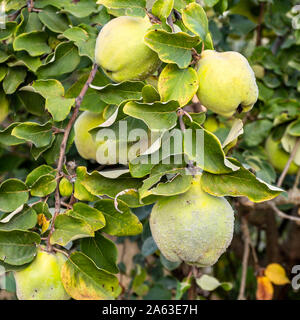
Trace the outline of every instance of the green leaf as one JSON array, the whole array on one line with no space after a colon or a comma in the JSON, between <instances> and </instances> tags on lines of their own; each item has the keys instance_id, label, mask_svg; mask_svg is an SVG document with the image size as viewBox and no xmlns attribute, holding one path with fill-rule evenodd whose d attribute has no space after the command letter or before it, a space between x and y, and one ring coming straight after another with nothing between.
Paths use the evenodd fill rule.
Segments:
<instances>
[{"instance_id":1,"label":"green leaf","mask_svg":"<svg viewBox=\"0 0 300 320\"><path fill-rule=\"evenodd\" d=\"M186 192L190 188L192 179L192 175L186 175L186 168L176 168L174 164L169 165L159 164L153 168L149 177L143 181L143 186L139 189L140 199L142 199L150 195L172 196ZM161 182L161 179L167 175L167 182Z\"/></svg>"},{"instance_id":2,"label":"green leaf","mask_svg":"<svg viewBox=\"0 0 300 320\"><path fill-rule=\"evenodd\" d=\"M160 101L160 96L156 89L151 85L149 84L147 85L145 85L142 90L143 102L148 103L150 103Z\"/></svg>"},{"instance_id":3,"label":"green leaf","mask_svg":"<svg viewBox=\"0 0 300 320\"><path fill-rule=\"evenodd\" d=\"M33 208L26 206L24 206L24 207L21 211L16 214L14 214L10 219L11 214L1 216L0 225L0 231L22 230L27 230L32 228L36 225L37 221L37 215Z\"/></svg>"},{"instance_id":4,"label":"green leaf","mask_svg":"<svg viewBox=\"0 0 300 320\"><path fill-rule=\"evenodd\" d=\"M51 97L46 99L46 103L45 108L50 112L52 116L54 121L58 122L62 121L67 118L68 114L69 114L71 109L75 102L75 99L67 99L63 97Z\"/></svg>"},{"instance_id":5,"label":"green leaf","mask_svg":"<svg viewBox=\"0 0 300 320\"><path fill-rule=\"evenodd\" d=\"M121 213L117 211L114 205L114 200L108 199L104 199L95 203L95 208L102 212L104 214L106 222L106 226L101 230L104 232L111 235L118 236L123 236L136 235L142 233L143 227L141 223L138 219L122 201L118 200L118 209L123 212Z\"/></svg>"},{"instance_id":6,"label":"green leaf","mask_svg":"<svg viewBox=\"0 0 300 320\"><path fill-rule=\"evenodd\" d=\"M65 31L63 35L70 40L73 41L78 48L80 57L81 56L85 56L89 57L92 62L94 62L95 53L95 49L97 34L97 30L94 28L87 25L82 24L81 27L74 27L69 29Z\"/></svg>"},{"instance_id":7,"label":"green leaf","mask_svg":"<svg viewBox=\"0 0 300 320\"><path fill-rule=\"evenodd\" d=\"M184 294L191 286L191 278L184 278L182 282L179 282L178 280L177 284L175 300L180 300Z\"/></svg>"},{"instance_id":8,"label":"green leaf","mask_svg":"<svg viewBox=\"0 0 300 320\"><path fill-rule=\"evenodd\" d=\"M4 30L2 27L0 30L0 41L1 41L5 40L9 38L14 34L16 30L17 24L16 22L10 21L11 22L6 22Z\"/></svg>"},{"instance_id":9,"label":"green leaf","mask_svg":"<svg viewBox=\"0 0 300 320\"><path fill-rule=\"evenodd\" d=\"M35 212L38 214L36 215L43 214L47 217L45 218L51 219L52 217L52 216L49 210L48 204L44 202L39 202L35 204L31 207L35 210Z\"/></svg>"},{"instance_id":10,"label":"green leaf","mask_svg":"<svg viewBox=\"0 0 300 320\"><path fill-rule=\"evenodd\" d=\"M174 4L174 0L156 0L152 8L152 13L156 16L161 20L163 21L165 19L171 14Z\"/></svg>"},{"instance_id":11,"label":"green leaf","mask_svg":"<svg viewBox=\"0 0 300 320\"><path fill-rule=\"evenodd\" d=\"M45 99L41 96L38 94L31 92L27 91L23 91L19 90L17 94L18 101L19 101L22 107L23 107L29 112L34 115L40 116L44 115L45 109Z\"/></svg>"},{"instance_id":12,"label":"green leaf","mask_svg":"<svg viewBox=\"0 0 300 320\"><path fill-rule=\"evenodd\" d=\"M3 88L6 94L12 94L16 91L19 86L25 79L27 73L25 69L20 67L17 67L13 68L9 68L8 72L5 77L3 81Z\"/></svg>"},{"instance_id":13,"label":"green leaf","mask_svg":"<svg viewBox=\"0 0 300 320\"><path fill-rule=\"evenodd\" d=\"M152 236L149 236L144 242L141 249L141 252L144 257L146 257L155 253L158 249L158 248Z\"/></svg>"},{"instance_id":14,"label":"green leaf","mask_svg":"<svg viewBox=\"0 0 300 320\"><path fill-rule=\"evenodd\" d=\"M232 289L232 284L228 282L222 282L222 283L217 279L214 277L205 274L198 278L197 277L196 282L199 287L203 290L208 291L213 291L219 287L221 286L225 291L228 291Z\"/></svg>"},{"instance_id":15,"label":"green leaf","mask_svg":"<svg viewBox=\"0 0 300 320\"><path fill-rule=\"evenodd\" d=\"M29 55L24 51L20 51L15 53L16 60L14 61L9 62L6 64L10 67L24 66L28 68L30 70L34 72L36 72L38 68L42 65L42 63L39 57L32 57Z\"/></svg>"},{"instance_id":16,"label":"green leaf","mask_svg":"<svg viewBox=\"0 0 300 320\"><path fill-rule=\"evenodd\" d=\"M50 194L55 191L57 184L56 179L53 175L49 174L46 174L38 179L31 188L30 192L32 196L44 197Z\"/></svg>"},{"instance_id":17,"label":"green leaf","mask_svg":"<svg viewBox=\"0 0 300 320\"><path fill-rule=\"evenodd\" d=\"M79 200L82 201L96 201L97 199L97 197L96 197L89 192L82 184L81 182L82 182L87 174L87 170L86 167L85 167L80 166L76 168L76 174L77 176L74 185L74 197Z\"/></svg>"},{"instance_id":18,"label":"green leaf","mask_svg":"<svg viewBox=\"0 0 300 320\"><path fill-rule=\"evenodd\" d=\"M196 279L196 282L199 287L203 290L210 291L212 291L219 287L221 284L217 279L211 276L203 274L200 278Z\"/></svg>"},{"instance_id":19,"label":"green leaf","mask_svg":"<svg viewBox=\"0 0 300 320\"><path fill-rule=\"evenodd\" d=\"M32 86L23 87L22 90L33 91L38 93L42 95L46 100L45 108L52 114L53 120L58 122L63 121L67 117L70 112L71 108L75 102L75 98L64 98L65 93L64 88L61 83L57 80L52 79L46 80L38 80L33 82Z\"/></svg>"},{"instance_id":20,"label":"green leaf","mask_svg":"<svg viewBox=\"0 0 300 320\"><path fill-rule=\"evenodd\" d=\"M33 57L51 53L51 49L47 43L48 36L45 32L35 31L28 33L23 33L16 37L13 43L14 50L16 51L20 51L24 50L29 53L29 55Z\"/></svg>"},{"instance_id":21,"label":"green leaf","mask_svg":"<svg viewBox=\"0 0 300 320\"><path fill-rule=\"evenodd\" d=\"M150 129L152 131L169 130L175 127L177 123L177 116L176 111L179 107L179 104L175 101L170 101L165 103L163 102L147 103L143 103L131 101L124 106L123 111L126 114L133 117L144 121Z\"/></svg>"},{"instance_id":22,"label":"green leaf","mask_svg":"<svg viewBox=\"0 0 300 320\"><path fill-rule=\"evenodd\" d=\"M192 68L183 69L179 69L176 64L168 64L163 70L159 76L158 85L158 90L161 97L162 101L167 101L174 100L179 102L180 106L185 106L193 97L197 91L198 87L198 79L197 72Z\"/></svg>"},{"instance_id":23,"label":"green leaf","mask_svg":"<svg viewBox=\"0 0 300 320\"><path fill-rule=\"evenodd\" d=\"M96 4L94 0L82 0L78 1L60 0L61 1L53 0L44 0L42 1L37 1L35 4L35 8L44 8L50 5L51 5L60 9L63 11L67 12L78 18L83 18L97 12L97 8Z\"/></svg>"},{"instance_id":24,"label":"green leaf","mask_svg":"<svg viewBox=\"0 0 300 320\"><path fill-rule=\"evenodd\" d=\"M0 82L4 79L8 71L8 69L6 65L1 65L0 68Z\"/></svg>"},{"instance_id":25,"label":"green leaf","mask_svg":"<svg viewBox=\"0 0 300 320\"><path fill-rule=\"evenodd\" d=\"M49 121L43 125L33 122L23 122L15 127L12 131L12 135L20 139L24 139L24 140L32 142L37 148L43 147L47 145L51 142L53 133L52 132L52 125Z\"/></svg>"},{"instance_id":26,"label":"green leaf","mask_svg":"<svg viewBox=\"0 0 300 320\"><path fill-rule=\"evenodd\" d=\"M52 7L45 7L44 10L38 13L38 16L42 23L49 29L54 32L59 33L63 33L69 26L69 22L67 18L64 14L58 13L56 9Z\"/></svg>"},{"instance_id":27,"label":"green leaf","mask_svg":"<svg viewBox=\"0 0 300 320\"><path fill-rule=\"evenodd\" d=\"M162 253L160 253L160 262L162 263L163 267L170 271L172 271L176 269L180 266L181 262L182 261L174 262L170 261L164 257Z\"/></svg>"},{"instance_id":28,"label":"green leaf","mask_svg":"<svg viewBox=\"0 0 300 320\"><path fill-rule=\"evenodd\" d=\"M63 266L62 268L61 275L63 284L67 292L73 299L80 300L112 300L118 296L120 292L119 285L117 277L97 267L95 263L90 258L84 254L79 252L76 252L71 254L69 258Z\"/></svg>"},{"instance_id":29,"label":"green leaf","mask_svg":"<svg viewBox=\"0 0 300 320\"><path fill-rule=\"evenodd\" d=\"M294 121L289 125L287 129L287 133L293 136L295 136L299 137L300 135L300 120L295 120L297 121Z\"/></svg>"},{"instance_id":30,"label":"green leaf","mask_svg":"<svg viewBox=\"0 0 300 320\"><path fill-rule=\"evenodd\" d=\"M5 263L18 266L32 261L36 255L37 250L37 246L40 242L40 238L38 234L33 232L15 230L13 231L0 231L0 260L5 261Z\"/></svg>"},{"instance_id":31,"label":"green leaf","mask_svg":"<svg viewBox=\"0 0 300 320\"><path fill-rule=\"evenodd\" d=\"M137 81L125 81L127 82L123 82L115 84L107 84L107 85L103 87L99 87L92 85L91 87L97 90L99 90L101 96L101 100L107 103L108 104L113 104L118 105L125 101L132 100L138 100L142 98L142 90L144 86L143 82Z\"/></svg>"},{"instance_id":32,"label":"green leaf","mask_svg":"<svg viewBox=\"0 0 300 320\"><path fill-rule=\"evenodd\" d=\"M37 180L45 175L49 174L55 177L56 173L56 170L49 166L45 165L42 165L36 168L28 174L28 175L25 182L30 189L34 184L35 184Z\"/></svg>"},{"instance_id":33,"label":"green leaf","mask_svg":"<svg viewBox=\"0 0 300 320\"><path fill-rule=\"evenodd\" d=\"M74 204L73 209L68 211L67 214L73 217L81 219L88 223L94 231L96 231L104 227L106 222L105 223L105 218L103 214L98 210L84 203L78 202Z\"/></svg>"},{"instance_id":34,"label":"green leaf","mask_svg":"<svg viewBox=\"0 0 300 320\"><path fill-rule=\"evenodd\" d=\"M66 214L61 214L56 217L55 223L55 229L52 235L50 240L51 244L58 244L62 246L66 245L71 241L82 238L87 237L94 237L94 231L88 223L81 219L75 218Z\"/></svg>"},{"instance_id":35,"label":"green leaf","mask_svg":"<svg viewBox=\"0 0 300 320\"><path fill-rule=\"evenodd\" d=\"M0 210L4 212L10 212L15 210L25 203L26 203L29 197L28 193L28 189L26 185L20 180L16 179L9 179L5 181L0 185Z\"/></svg>"},{"instance_id":36,"label":"green leaf","mask_svg":"<svg viewBox=\"0 0 300 320\"><path fill-rule=\"evenodd\" d=\"M249 123L245 125L244 140L246 144L250 147L257 146L263 142L268 136L273 125L274 124L270 121L265 119L261 120L258 120L254 122Z\"/></svg>"},{"instance_id":37,"label":"green leaf","mask_svg":"<svg viewBox=\"0 0 300 320\"><path fill-rule=\"evenodd\" d=\"M179 68L187 68L191 61L191 49L196 46L200 42L200 38L197 36L191 36L185 32L170 33L166 31L157 29L148 32L144 38L145 43L153 50L158 54L160 59L164 62L169 63L173 63L177 64Z\"/></svg>"},{"instance_id":38,"label":"green leaf","mask_svg":"<svg viewBox=\"0 0 300 320\"><path fill-rule=\"evenodd\" d=\"M21 139L19 139L11 135L11 133L15 127L19 125L20 124L19 122L15 122L10 125L5 129L1 131L0 132L0 143L7 146L12 146L21 144L25 142L25 140Z\"/></svg>"},{"instance_id":39,"label":"green leaf","mask_svg":"<svg viewBox=\"0 0 300 320\"><path fill-rule=\"evenodd\" d=\"M190 124L193 128L191 131L187 129L184 135L184 152L190 160L196 162L197 166L206 171L217 174L233 172L231 171L236 170L239 168L226 159L225 155L220 142L215 135L206 130L201 128L197 123L194 122Z\"/></svg>"},{"instance_id":40,"label":"green leaf","mask_svg":"<svg viewBox=\"0 0 300 320\"><path fill-rule=\"evenodd\" d=\"M37 196L42 197L46 196L51 193L55 190L57 185L56 176L56 171L51 167L46 165L42 165L35 169L27 176L26 183L30 188L30 192L32 196Z\"/></svg>"},{"instance_id":41,"label":"green leaf","mask_svg":"<svg viewBox=\"0 0 300 320\"><path fill-rule=\"evenodd\" d=\"M38 93L44 97L46 99L51 97L54 98L58 96L64 96L65 91L63 85L57 80L52 79L48 79L46 80L37 80L33 82L32 86L23 87L22 90L24 90L33 91Z\"/></svg>"},{"instance_id":42,"label":"green leaf","mask_svg":"<svg viewBox=\"0 0 300 320\"><path fill-rule=\"evenodd\" d=\"M120 272L117 266L117 261L118 251L116 245L110 240L104 237L100 232L96 232L94 238L86 238L81 240L81 251L89 257L89 258L93 260L97 267L105 270L109 272L115 274Z\"/></svg>"},{"instance_id":43,"label":"green leaf","mask_svg":"<svg viewBox=\"0 0 300 320\"><path fill-rule=\"evenodd\" d=\"M70 73L75 70L78 65L80 61L80 57L78 54L78 49L70 42L63 42L56 47L54 56L52 61L40 67L37 72L38 77L44 79L55 77L68 73Z\"/></svg>"},{"instance_id":44,"label":"green leaf","mask_svg":"<svg viewBox=\"0 0 300 320\"><path fill-rule=\"evenodd\" d=\"M220 1L218 0L204 0L205 5L209 7L213 7L215 5Z\"/></svg>"},{"instance_id":45,"label":"green leaf","mask_svg":"<svg viewBox=\"0 0 300 320\"><path fill-rule=\"evenodd\" d=\"M200 37L202 41L205 41L208 33L208 20L205 12L201 6L197 3L190 3L186 8L182 10L182 19L184 23L185 26L192 32Z\"/></svg>"},{"instance_id":46,"label":"green leaf","mask_svg":"<svg viewBox=\"0 0 300 320\"><path fill-rule=\"evenodd\" d=\"M254 202L260 202L270 200L274 198L280 194L283 190L279 188L275 187L269 185L263 181L257 178L249 171L244 168L237 160L230 158L231 162L240 167L241 168L237 171L225 174L219 174L217 175L206 172L204 172L201 178L201 183L203 190L210 194L217 196L233 196L231 197L246 196L250 200Z\"/></svg>"},{"instance_id":47,"label":"green leaf","mask_svg":"<svg viewBox=\"0 0 300 320\"><path fill-rule=\"evenodd\" d=\"M103 177L98 171L95 171L90 174L87 174L81 183L91 194L97 196L106 195L113 198L118 194L123 191L129 189L138 189L141 185L141 180L127 177L120 177L116 179L111 179ZM138 198L138 193L132 190L132 191L126 193L118 198L123 201L131 207L135 207L140 206Z\"/></svg>"},{"instance_id":48,"label":"green leaf","mask_svg":"<svg viewBox=\"0 0 300 320\"><path fill-rule=\"evenodd\" d=\"M179 11L180 11L186 7L189 3L192 3L196 1L194 0L174 0L174 8Z\"/></svg>"},{"instance_id":49,"label":"green leaf","mask_svg":"<svg viewBox=\"0 0 300 320\"><path fill-rule=\"evenodd\" d=\"M97 3L97 4L101 4L108 8L114 9L125 8L125 9L130 8L145 8L146 6L146 0L129 0L125 1L121 0L98 0Z\"/></svg>"}]
</instances>

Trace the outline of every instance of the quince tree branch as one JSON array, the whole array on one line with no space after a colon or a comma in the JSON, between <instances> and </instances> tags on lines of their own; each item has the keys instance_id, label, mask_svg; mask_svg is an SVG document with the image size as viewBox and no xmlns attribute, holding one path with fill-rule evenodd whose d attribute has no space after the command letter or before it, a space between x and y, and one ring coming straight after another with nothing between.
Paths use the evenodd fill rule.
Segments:
<instances>
[{"instance_id":1,"label":"quince tree branch","mask_svg":"<svg viewBox=\"0 0 300 320\"><path fill-rule=\"evenodd\" d=\"M61 202L59 190L59 182L62 175L61 174L65 157L65 153L68 139L70 132L76 119L78 115L80 106L83 99L90 85L95 77L98 68L97 64L94 64L88 78L75 102L75 107L72 115L65 129L63 139L60 148L60 152L57 167L57 171L56 175L57 181L57 186L55 192L55 212L52 221L49 234L47 240L47 247L49 252L51 250L50 239L54 231L54 227L56 218L59 215L61 206Z\"/></svg>"}]
</instances>

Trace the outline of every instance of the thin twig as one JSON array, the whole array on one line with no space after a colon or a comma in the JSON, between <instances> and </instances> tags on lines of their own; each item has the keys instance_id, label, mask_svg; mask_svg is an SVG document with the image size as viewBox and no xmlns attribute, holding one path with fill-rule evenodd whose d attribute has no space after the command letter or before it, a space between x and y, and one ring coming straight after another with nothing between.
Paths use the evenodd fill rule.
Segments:
<instances>
[{"instance_id":1,"label":"thin twig","mask_svg":"<svg viewBox=\"0 0 300 320\"><path fill-rule=\"evenodd\" d=\"M96 74L98 66L94 64L87 80L75 102L75 107L72 115L65 129L64 135L61 144L60 148L60 152L57 166L57 170L56 177L58 178L57 185L55 192L55 212L53 217L47 242L48 251L51 251L50 239L54 231L54 227L56 218L59 214L61 205L59 189L59 181L64 161L66 148L69 135L75 121L77 117L81 103L86 93Z\"/></svg>"},{"instance_id":2,"label":"thin twig","mask_svg":"<svg viewBox=\"0 0 300 320\"><path fill-rule=\"evenodd\" d=\"M258 25L256 29L256 46L260 46L261 44L262 27L263 18L264 14L265 4L266 3L262 2L260 4L260 11L258 21Z\"/></svg>"},{"instance_id":3,"label":"thin twig","mask_svg":"<svg viewBox=\"0 0 300 320\"><path fill-rule=\"evenodd\" d=\"M171 28L172 32L175 32L175 30L172 17L172 12L171 12L167 19L168 24Z\"/></svg>"},{"instance_id":4,"label":"thin twig","mask_svg":"<svg viewBox=\"0 0 300 320\"><path fill-rule=\"evenodd\" d=\"M300 216L299 218L297 217L286 214L280 210L279 210L275 204L276 203L274 203L270 201L269 203L268 201L268 204L279 217L293 221L300 222Z\"/></svg>"},{"instance_id":5,"label":"thin twig","mask_svg":"<svg viewBox=\"0 0 300 320\"><path fill-rule=\"evenodd\" d=\"M183 116L185 113L183 109L179 109L177 112L177 113L179 120L180 127L182 132L185 132L186 129L185 126L183 119Z\"/></svg>"},{"instance_id":6,"label":"thin twig","mask_svg":"<svg viewBox=\"0 0 300 320\"><path fill-rule=\"evenodd\" d=\"M241 226L244 238L244 249L242 265L242 274L240 288L238 298L238 300L246 300L245 293L247 276L248 262L249 257L250 237L248 226L248 223L245 217L242 217L241 220L242 223Z\"/></svg>"},{"instance_id":7,"label":"thin twig","mask_svg":"<svg viewBox=\"0 0 300 320\"><path fill-rule=\"evenodd\" d=\"M297 173L294 184L292 190L295 190L293 191L297 190L299 184L300 178L300 167L297 172Z\"/></svg>"},{"instance_id":8,"label":"thin twig","mask_svg":"<svg viewBox=\"0 0 300 320\"><path fill-rule=\"evenodd\" d=\"M69 254L65 251L57 248L55 247L53 247L53 250L57 252L59 252L63 254L69 258Z\"/></svg>"},{"instance_id":9,"label":"thin twig","mask_svg":"<svg viewBox=\"0 0 300 320\"><path fill-rule=\"evenodd\" d=\"M287 173L293 160L294 159L300 145L300 138L298 138L287 162L283 171L282 172L280 177L277 183L277 186L280 187L281 187Z\"/></svg>"},{"instance_id":10,"label":"thin twig","mask_svg":"<svg viewBox=\"0 0 300 320\"><path fill-rule=\"evenodd\" d=\"M27 2L28 12L31 12L34 6L34 4L33 0L28 0Z\"/></svg>"}]
</instances>

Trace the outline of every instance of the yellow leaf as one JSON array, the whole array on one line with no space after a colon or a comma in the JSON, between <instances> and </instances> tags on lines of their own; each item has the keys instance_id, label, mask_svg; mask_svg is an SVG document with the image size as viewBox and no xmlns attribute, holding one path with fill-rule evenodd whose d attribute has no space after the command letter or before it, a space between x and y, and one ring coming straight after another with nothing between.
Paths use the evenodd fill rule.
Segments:
<instances>
[{"instance_id":1,"label":"yellow leaf","mask_svg":"<svg viewBox=\"0 0 300 320\"><path fill-rule=\"evenodd\" d=\"M265 275L273 284L278 285L284 285L290 282L286 275L286 273L283 267L280 265L276 263L272 263L267 266L265 270Z\"/></svg>"},{"instance_id":2,"label":"yellow leaf","mask_svg":"<svg viewBox=\"0 0 300 320\"><path fill-rule=\"evenodd\" d=\"M257 279L257 284L256 299L259 300L272 300L274 291L273 286L271 282L268 277L264 276L258 276Z\"/></svg>"},{"instance_id":3,"label":"yellow leaf","mask_svg":"<svg viewBox=\"0 0 300 320\"><path fill-rule=\"evenodd\" d=\"M44 214L38 214L38 225L41 226L42 226L42 233L46 232L49 226L50 222L50 221L47 220Z\"/></svg>"}]
</instances>

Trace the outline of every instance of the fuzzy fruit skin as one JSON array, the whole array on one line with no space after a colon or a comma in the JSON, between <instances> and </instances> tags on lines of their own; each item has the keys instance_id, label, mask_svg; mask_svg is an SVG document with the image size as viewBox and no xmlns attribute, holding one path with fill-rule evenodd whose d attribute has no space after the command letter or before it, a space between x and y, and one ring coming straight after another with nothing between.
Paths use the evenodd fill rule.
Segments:
<instances>
[{"instance_id":1,"label":"fuzzy fruit skin","mask_svg":"<svg viewBox=\"0 0 300 320\"><path fill-rule=\"evenodd\" d=\"M200 101L204 106L212 111L225 117L233 116L240 104L244 112L251 110L258 97L258 88L256 82L254 73L245 57L237 52L230 51L221 53L211 50L206 50L201 54L201 58L199 61L197 73L199 77L199 88L197 92L197 95Z\"/></svg>"},{"instance_id":2,"label":"fuzzy fruit skin","mask_svg":"<svg viewBox=\"0 0 300 320\"><path fill-rule=\"evenodd\" d=\"M61 269L67 258L61 253L52 254L44 251L38 250L37 256L33 262L29 266L22 270L14 273L15 280L16 282L17 296L19 300L66 300L70 299L63 286L61 279Z\"/></svg>"},{"instance_id":3,"label":"fuzzy fruit skin","mask_svg":"<svg viewBox=\"0 0 300 320\"><path fill-rule=\"evenodd\" d=\"M274 141L271 135L266 140L265 148L268 158L270 162L274 168L281 172L283 171L288 160L290 156L290 154L285 151L281 148L280 147L280 140L276 141L275 139ZM288 172L288 174L296 174L299 168L295 163L294 161L293 161L290 166Z\"/></svg>"},{"instance_id":4,"label":"fuzzy fruit skin","mask_svg":"<svg viewBox=\"0 0 300 320\"><path fill-rule=\"evenodd\" d=\"M144 79L155 71L158 67L160 63L158 56L156 53L144 44L144 36L151 24L148 18L123 16L110 20L101 30L97 39L95 53L95 60L98 65L102 67L104 71L113 81L118 82L129 80L140 80Z\"/></svg>"},{"instance_id":5,"label":"fuzzy fruit skin","mask_svg":"<svg viewBox=\"0 0 300 320\"><path fill-rule=\"evenodd\" d=\"M227 248L231 242L233 234L234 220L234 213L230 205L225 198L213 196L203 191L199 179L193 180L191 188L185 193L181 195L163 198L158 201L153 208L150 217L150 226L153 237L158 247L164 256L169 260L174 262L183 261L191 265L195 265L199 267L204 267L214 265L221 255Z\"/></svg>"},{"instance_id":6,"label":"fuzzy fruit skin","mask_svg":"<svg viewBox=\"0 0 300 320\"><path fill-rule=\"evenodd\" d=\"M59 184L59 188L60 194L62 197L68 197L72 195L73 191L73 186L71 182L66 178L62 178Z\"/></svg>"},{"instance_id":7,"label":"fuzzy fruit skin","mask_svg":"<svg viewBox=\"0 0 300 320\"><path fill-rule=\"evenodd\" d=\"M104 121L103 117L101 113L95 113L87 111L84 111L77 119L74 125L75 137L74 141L78 152L82 158L89 160L96 160L97 143L93 140L92 136L88 131L92 129L103 123Z\"/></svg>"}]
</instances>

